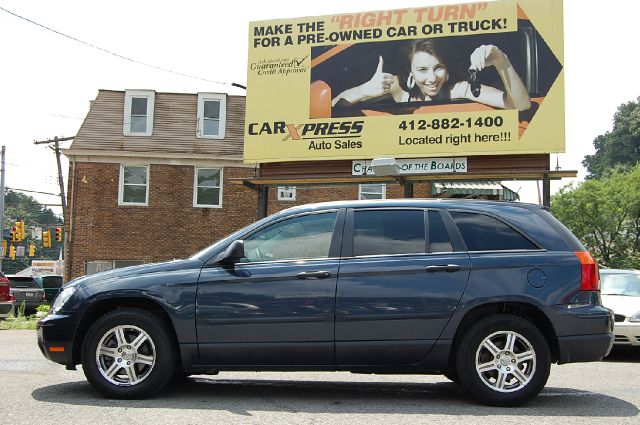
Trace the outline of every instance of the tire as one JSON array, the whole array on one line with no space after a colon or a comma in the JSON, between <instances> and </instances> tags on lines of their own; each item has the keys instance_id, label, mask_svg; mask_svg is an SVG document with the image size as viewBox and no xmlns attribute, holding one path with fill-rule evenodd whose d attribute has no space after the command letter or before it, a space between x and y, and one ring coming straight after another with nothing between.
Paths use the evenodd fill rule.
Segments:
<instances>
[{"instance_id":1,"label":"tire","mask_svg":"<svg viewBox=\"0 0 640 425\"><path fill-rule=\"evenodd\" d=\"M461 384L482 403L494 406L516 406L524 404L539 394L546 384L550 372L551 356L547 342L539 330L529 322L517 316L503 314L491 316L480 321L467 330L460 341L456 358L457 371Z\"/></svg>"},{"instance_id":2,"label":"tire","mask_svg":"<svg viewBox=\"0 0 640 425\"><path fill-rule=\"evenodd\" d=\"M86 378L94 388L109 398L124 399L133 399L149 397L161 390L170 380L174 374L176 359L175 351L170 337L164 329L162 320L149 312L141 309L117 309L102 316L90 327L83 342L81 350L81 361Z\"/></svg>"}]
</instances>

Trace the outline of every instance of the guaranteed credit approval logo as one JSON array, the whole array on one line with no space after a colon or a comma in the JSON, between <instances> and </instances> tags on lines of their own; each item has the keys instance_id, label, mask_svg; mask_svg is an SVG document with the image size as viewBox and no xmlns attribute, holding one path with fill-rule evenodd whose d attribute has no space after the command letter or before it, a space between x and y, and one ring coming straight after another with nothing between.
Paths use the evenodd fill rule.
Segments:
<instances>
[{"instance_id":1,"label":"guaranteed credit approval logo","mask_svg":"<svg viewBox=\"0 0 640 425\"><path fill-rule=\"evenodd\" d=\"M307 73L308 69L307 61L308 62L309 55L304 57L282 58L266 59L262 59L257 62L254 62L249 65L250 70L254 72L259 76L287 76L293 74Z\"/></svg>"}]
</instances>

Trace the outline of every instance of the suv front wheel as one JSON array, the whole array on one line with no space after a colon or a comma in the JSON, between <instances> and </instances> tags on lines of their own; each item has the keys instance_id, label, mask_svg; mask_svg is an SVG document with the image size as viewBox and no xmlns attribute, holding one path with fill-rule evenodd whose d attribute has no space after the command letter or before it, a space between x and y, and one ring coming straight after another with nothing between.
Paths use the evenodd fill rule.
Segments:
<instances>
[{"instance_id":1,"label":"suv front wheel","mask_svg":"<svg viewBox=\"0 0 640 425\"><path fill-rule=\"evenodd\" d=\"M169 335L163 328L161 319L141 309L117 309L99 318L88 331L82 346L81 360L85 375L91 384L109 398L134 398L147 397L163 388L173 376L174 366L176 359Z\"/></svg>"},{"instance_id":2,"label":"suv front wheel","mask_svg":"<svg viewBox=\"0 0 640 425\"><path fill-rule=\"evenodd\" d=\"M550 372L551 356L547 342L539 330L529 322L517 316L504 314L487 317L480 321L467 330L461 339L456 358L457 371L460 381L467 389L484 403L496 406L515 406L525 403L537 395L545 385Z\"/></svg>"}]
</instances>

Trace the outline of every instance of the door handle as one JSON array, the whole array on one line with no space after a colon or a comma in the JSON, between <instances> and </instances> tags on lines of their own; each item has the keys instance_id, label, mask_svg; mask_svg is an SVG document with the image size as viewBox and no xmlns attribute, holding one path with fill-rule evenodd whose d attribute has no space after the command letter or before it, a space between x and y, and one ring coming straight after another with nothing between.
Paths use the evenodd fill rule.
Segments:
<instances>
[{"instance_id":1,"label":"door handle","mask_svg":"<svg viewBox=\"0 0 640 425\"><path fill-rule=\"evenodd\" d=\"M456 264L448 264L446 265L439 265L427 266L425 270L426 271L430 273L441 272L446 272L450 273L455 272L460 270L460 266Z\"/></svg>"},{"instance_id":2,"label":"door handle","mask_svg":"<svg viewBox=\"0 0 640 425\"><path fill-rule=\"evenodd\" d=\"M325 279L331 277L331 273L327 271L310 271L308 272L302 272L297 274L297 278L299 279L316 278L321 279Z\"/></svg>"}]
</instances>

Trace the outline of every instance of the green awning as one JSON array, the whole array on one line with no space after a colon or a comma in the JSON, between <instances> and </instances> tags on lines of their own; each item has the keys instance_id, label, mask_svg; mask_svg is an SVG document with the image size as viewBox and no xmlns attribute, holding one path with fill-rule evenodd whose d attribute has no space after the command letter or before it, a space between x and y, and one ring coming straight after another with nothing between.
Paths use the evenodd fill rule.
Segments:
<instances>
[{"instance_id":1,"label":"green awning","mask_svg":"<svg viewBox=\"0 0 640 425\"><path fill-rule=\"evenodd\" d=\"M514 201L519 199L519 194L504 186L499 181L449 181L447 182L436 182L432 183L431 194L437 197L476 197L489 196L496 197L500 200Z\"/></svg>"}]
</instances>

